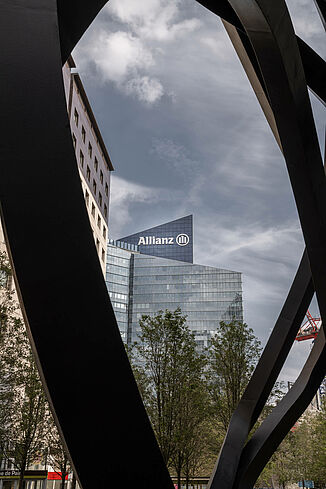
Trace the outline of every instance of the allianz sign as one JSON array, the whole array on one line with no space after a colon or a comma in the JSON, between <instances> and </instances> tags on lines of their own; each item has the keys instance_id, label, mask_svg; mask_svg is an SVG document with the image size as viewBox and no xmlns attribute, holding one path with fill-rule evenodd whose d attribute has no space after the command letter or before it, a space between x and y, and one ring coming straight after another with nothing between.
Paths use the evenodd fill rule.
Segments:
<instances>
[{"instance_id":1,"label":"allianz sign","mask_svg":"<svg viewBox=\"0 0 326 489\"><path fill-rule=\"evenodd\" d=\"M176 243L180 246L187 246L190 240L188 235L183 233L178 235L177 234L176 238L172 237L166 237L144 236L140 236L138 241L138 245L172 245Z\"/></svg>"}]
</instances>

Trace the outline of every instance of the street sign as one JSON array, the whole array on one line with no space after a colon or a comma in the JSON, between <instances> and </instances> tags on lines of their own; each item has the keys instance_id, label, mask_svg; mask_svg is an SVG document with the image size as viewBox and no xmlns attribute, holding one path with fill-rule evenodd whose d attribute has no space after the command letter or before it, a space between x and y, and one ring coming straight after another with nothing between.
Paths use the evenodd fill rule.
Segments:
<instances>
[{"instance_id":1,"label":"street sign","mask_svg":"<svg viewBox=\"0 0 326 489\"><path fill-rule=\"evenodd\" d=\"M304 480L304 488L314 489L314 481L310 480ZM298 486L302 488L303 486L303 485L302 481L299 481L298 484Z\"/></svg>"}]
</instances>

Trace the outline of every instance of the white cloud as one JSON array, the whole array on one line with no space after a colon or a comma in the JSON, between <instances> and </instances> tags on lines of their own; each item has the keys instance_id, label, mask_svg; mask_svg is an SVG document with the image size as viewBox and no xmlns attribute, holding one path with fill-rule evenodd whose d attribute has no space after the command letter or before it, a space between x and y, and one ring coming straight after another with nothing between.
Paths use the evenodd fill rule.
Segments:
<instances>
[{"instance_id":1,"label":"white cloud","mask_svg":"<svg viewBox=\"0 0 326 489\"><path fill-rule=\"evenodd\" d=\"M138 70L147 68L153 64L153 59L149 49L148 51L140 40L125 32L119 31L111 34L107 34L102 31L94 44L89 49L91 58L95 63L99 72L104 80L110 80L116 82L122 82L132 73Z\"/></svg>"},{"instance_id":2,"label":"white cloud","mask_svg":"<svg viewBox=\"0 0 326 489\"><path fill-rule=\"evenodd\" d=\"M127 24L129 28L140 37L160 41L171 41L196 29L201 25L200 21L194 18L178 21L180 1L174 0L142 0L142 2L136 2L133 0L111 0L107 7L107 12L124 24Z\"/></svg>"},{"instance_id":3,"label":"white cloud","mask_svg":"<svg viewBox=\"0 0 326 489\"><path fill-rule=\"evenodd\" d=\"M141 101L151 104L155 102L161 98L164 94L164 90L162 85L159 80L152 78L152 79L147 76L142 76L130 80L125 84L126 93L133 94Z\"/></svg>"},{"instance_id":4,"label":"white cloud","mask_svg":"<svg viewBox=\"0 0 326 489\"><path fill-rule=\"evenodd\" d=\"M131 95L147 105L153 104L162 98L164 93L173 100L174 93L170 89L166 92L158 75L159 69L155 71L155 67L166 54L164 47L166 43L178 40L197 29L201 26L201 21L195 18L180 18L180 8L181 0L143 0L139 3L132 0L111 0L105 8L101 19L100 28L91 28L77 49L77 55L79 66L90 72L95 67L97 74L103 83L114 83L118 89L127 95Z\"/></svg>"},{"instance_id":5,"label":"white cloud","mask_svg":"<svg viewBox=\"0 0 326 489\"><path fill-rule=\"evenodd\" d=\"M147 70L155 63L151 52L140 39L129 33L123 31L119 31L112 33L107 33L101 29L85 46L83 50L84 65L91 62L95 65L96 70L100 77L103 83L108 82L112 82L122 91L128 95L135 95L139 100L149 104L157 101L163 96L164 90L162 85L158 79L140 75Z\"/></svg>"}]
</instances>

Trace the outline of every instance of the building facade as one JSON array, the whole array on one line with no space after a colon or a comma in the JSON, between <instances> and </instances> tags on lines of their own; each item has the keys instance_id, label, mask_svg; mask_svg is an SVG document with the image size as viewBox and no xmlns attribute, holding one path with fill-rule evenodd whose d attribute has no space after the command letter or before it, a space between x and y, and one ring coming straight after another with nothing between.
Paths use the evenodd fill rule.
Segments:
<instances>
[{"instance_id":1,"label":"building facade","mask_svg":"<svg viewBox=\"0 0 326 489\"><path fill-rule=\"evenodd\" d=\"M110 185L110 174L114 169L99 129L79 75L76 71L76 66L71 56L63 67L63 79L68 113L73 143L75 150L81 184L98 254L103 273L105 276L106 264L106 255L108 231ZM0 221L0 251L5 249L3 233Z\"/></svg>"},{"instance_id":2,"label":"building facade","mask_svg":"<svg viewBox=\"0 0 326 489\"><path fill-rule=\"evenodd\" d=\"M192 215L157 227L171 230L170 224L181 223L180 229L175 229L174 239L180 235L186 235L185 240L180 241L180 251L174 252L179 258L171 259L154 256L158 247L158 253L171 253L171 245L167 243L162 244L162 239L166 237L171 238L169 233L159 235L156 228L150 228L150 233L142 232L131 236L130 242L108 240L107 265L106 282L123 340L129 345L137 340L140 331L139 320L143 314L154 315L160 310L174 310L180 307L183 314L187 315L187 323L190 329L194 333L196 342L199 349L206 347L215 332L220 321L243 320L241 273L224 269L194 264L189 261L181 261L182 253L189 259L189 251L184 243L189 239L192 254L192 233L185 232L183 225L183 219L192 224ZM153 237L160 237L160 242L153 245ZM152 255L143 253L144 248L152 251ZM152 237L151 243L146 238ZM161 250L165 245L168 250Z\"/></svg>"},{"instance_id":3,"label":"building facade","mask_svg":"<svg viewBox=\"0 0 326 489\"><path fill-rule=\"evenodd\" d=\"M85 201L101 266L104 274L106 267L106 250L108 235L109 202L110 190L110 172L114 169L102 137L85 91L79 75L76 71L76 67L71 56L63 67L63 79L72 136Z\"/></svg>"},{"instance_id":4,"label":"building facade","mask_svg":"<svg viewBox=\"0 0 326 489\"><path fill-rule=\"evenodd\" d=\"M128 236L119 239L120 242L129 243L137 246L140 253L168 259L177 260L193 263L193 216L189 215L179 219L150 228Z\"/></svg>"}]
</instances>

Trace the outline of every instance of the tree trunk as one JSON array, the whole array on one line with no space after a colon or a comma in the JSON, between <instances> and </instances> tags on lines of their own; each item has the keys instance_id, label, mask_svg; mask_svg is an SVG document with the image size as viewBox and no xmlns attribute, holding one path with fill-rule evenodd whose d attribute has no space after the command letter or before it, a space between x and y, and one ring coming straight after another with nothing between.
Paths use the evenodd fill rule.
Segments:
<instances>
[{"instance_id":1,"label":"tree trunk","mask_svg":"<svg viewBox=\"0 0 326 489\"><path fill-rule=\"evenodd\" d=\"M75 489L76 487L76 477L74 471L73 473L71 487L71 489Z\"/></svg>"},{"instance_id":2,"label":"tree trunk","mask_svg":"<svg viewBox=\"0 0 326 489\"><path fill-rule=\"evenodd\" d=\"M177 474L177 483L178 489L181 489L181 471L182 470L178 469Z\"/></svg>"},{"instance_id":3,"label":"tree trunk","mask_svg":"<svg viewBox=\"0 0 326 489\"><path fill-rule=\"evenodd\" d=\"M20 473L18 489L24 489L25 485L24 477L25 473L27 459L27 455L25 455L22 461L20 469Z\"/></svg>"},{"instance_id":4,"label":"tree trunk","mask_svg":"<svg viewBox=\"0 0 326 489\"><path fill-rule=\"evenodd\" d=\"M66 460L62 468L63 470L61 474L61 489L64 489L65 487L65 480L67 473L67 463Z\"/></svg>"},{"instance_id":5,"label":"tree trunk","mask_svg":"<svg viewBox=\"0 0 326 489\"><path fill-rule=\"evenodd\" d=\"M274 479L273 478L273 474L271 477L271 484L273 489L275 489Z\"/></svg>"},{"instance_id":6,"label":"tree trunk","mask_svg":"<svg viewBox=\"0 0 326 489\"><path fill-rule=\"evenodd\" d=\"M177 479L178 489L181 489L181 475L182 465L179 460L178 466L177 469Z\"/></svg>"}]
</instances>

